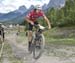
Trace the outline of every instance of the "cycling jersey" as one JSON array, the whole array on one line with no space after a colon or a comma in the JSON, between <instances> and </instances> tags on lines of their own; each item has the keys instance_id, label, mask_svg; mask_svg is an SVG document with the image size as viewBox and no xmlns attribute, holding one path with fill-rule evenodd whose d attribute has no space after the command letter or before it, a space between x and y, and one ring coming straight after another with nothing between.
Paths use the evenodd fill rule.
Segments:
<instances>
[{"instance_id":1,"label":"cycling jersey","mask_svg":"<svg viewBox=\"0 0 75 63\"><path fill-rule=\"evenodd\" d=\"M38 13L33 10L30 12L29 13L26 17L30 20L34 22L38 19L36 18L38 18L44 15L43 11L40 10Z\"/></svg>"}]
</instances>

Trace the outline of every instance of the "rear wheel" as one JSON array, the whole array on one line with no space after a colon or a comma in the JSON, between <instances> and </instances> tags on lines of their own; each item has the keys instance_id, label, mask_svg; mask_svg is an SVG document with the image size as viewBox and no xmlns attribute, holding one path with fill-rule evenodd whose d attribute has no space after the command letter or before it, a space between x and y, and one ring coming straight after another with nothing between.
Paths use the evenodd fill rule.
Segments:
<instances>
[{"instance_id":1,"label":"rear wheel","mask_svg":"<svg viewBox=\"0 0 75 63\"><path fill-rule=\"evenodd\" d=\"M41 34L41 35L37 37L33 36L32 42L33 44L32 53L33 51L33 58L38 59L41 55L44 49L45 43L45 39L43 34Z\"/></svg>"}]
</instances>

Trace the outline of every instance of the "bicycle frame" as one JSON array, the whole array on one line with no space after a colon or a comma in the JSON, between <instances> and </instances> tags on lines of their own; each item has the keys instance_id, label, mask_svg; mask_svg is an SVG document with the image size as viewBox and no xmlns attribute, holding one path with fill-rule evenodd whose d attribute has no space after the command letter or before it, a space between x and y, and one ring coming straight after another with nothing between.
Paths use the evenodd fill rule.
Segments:
<instances>
[{"instance_id":1,"label":"bicycle frame","mask_svg":"<svg viewBox=\"0 0 75 63\"><path fill-rule=\"evenodd\" d=\"M32 47L33 57L36 59L40 57L43 51L45 43L45 41L44 37L43 32L45 28L42 26L40 27L42 27L41 29L38 25L36 31L33 32L32 41ZM39 49L39 53L37 54L36 55L37 49L36 47L41 47L41 49Z\"/></svg>"}]
</instances>

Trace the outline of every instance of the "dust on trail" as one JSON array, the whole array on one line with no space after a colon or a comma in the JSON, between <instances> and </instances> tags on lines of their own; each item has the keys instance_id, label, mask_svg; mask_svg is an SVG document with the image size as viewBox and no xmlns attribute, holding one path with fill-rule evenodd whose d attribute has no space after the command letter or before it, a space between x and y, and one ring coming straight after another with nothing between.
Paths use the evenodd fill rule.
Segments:
<instances>
[{"instance_id":1,"label":"dust on trail","mask_svg":"<svg viewBox=\"0 0 75 63\"><path fill-rule=\"evenodd\" d=\"M32 54L29 53L27 49L27 40L25 40L25 45L20 44L16 41L17 37L15 33L11 33L13 34L9 34L6 39L8 40L8 42L12 48L12 51L15 57L19 59L19 58L23 60L23 63L75 63L75 47L73 46L57 45L52 45L54 44L48 45L46 45L45 49L41 57L38 59L37 60L33 59L33 58Z\"/></svg>"}]
</instances>

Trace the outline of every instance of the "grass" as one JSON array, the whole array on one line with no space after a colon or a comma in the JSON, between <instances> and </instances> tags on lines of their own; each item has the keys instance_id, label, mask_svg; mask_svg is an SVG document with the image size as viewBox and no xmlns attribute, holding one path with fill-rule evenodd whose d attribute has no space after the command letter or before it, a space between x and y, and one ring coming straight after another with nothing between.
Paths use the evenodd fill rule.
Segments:
<instances>
[{"instance_id":1,"label":"grass","mask_svg":"<svg viewBox=\"0 0 75 63\"><path fill-rule=\"evenodd\" d=\"M53 39L55 38L51 39L46 38L47 41L45 41L49 44L53 44L62 45L70 45L74 46L75 44L75 39L68 38L64 39Z\"/></svg>"},{"instance_id":2,"label":"grass","mask_svg":"<svg viewBox=\"0 0 75 63\"><path fill-rule=\"evenodd\" d=\"M12 49L10 45L6 42L5 41L5 45L4 45L2 57L0 59L0 63L1 63L5 60L3 59L6 58L8 59L8 62L13 63L23 63L21 59L15 58L14 54L12 53Z\"/></svg>"},{"instance_id":3,"label":"grass","mask_svg":"<svg viewBox=\"0 0 75 63\"><path fill-rule=\"evenodd\" d=\"M48 44L62 45L70 45L75 46L75 27L67 27L61 28L55 27L57 28L52 28L52 29L44 32L44 35L46 40L46 44L47 44L50 45ZM22 59L15 58L14 53L13 55L12 50L10 46L6 41L5 44L3 52L3 57L1 58L0 59L0 63L4 62L3 61L3 58L5 55L7 57L10 62L11 63L23 63ZM17 42L21 44L25 42L24 41L28 38L26 38L25 32L20 32L19 36L17 36ZM1 46L1 45L0 44L0 46Z\"/></svg>"},{"instance_id":4,"label":"grass","mask_svg":"<svg viewBox=\"0 0 75 63\"><path fill-rule=\"evenodd\" d=\"M53 28L50 30L44 32L45 40L46 38L46 43L52 44L56 44L67 45L75 45L75 29L74 31L75 27L64 27L60 28L56 27L54 28ZM26 32L23 32L18 35L21 37L18 38L20 42L21 43L24 39L25 41L25 36L26 38L25 33Z\"/></svg>"},{"instance_id":5,"label":"grass","mask_svg":"<svg viewBox=\"0 0 75 63\"><path fill-rule=\"evenodd\" d=\"M54 28L49 31L47 31L44 33L46 40L47 43L50 44L57 44L60 45L58 44L63 45L75 45L75 29L74 31L75 28L73 27L66 27L64 28Z\"/></svg>"},{"instance_id":6,"label":"grass","mask_svg":"<svg viewBox=\"0 0 75 63\"><path fill-rule=\"evenodd\" d=\"M22 44L23 43L27 40L25 32L20 32L18 36L17 37L17 42Z\"/></svg>"},{"instance_id":7,"label":"grass","mask_svg":"<svg viewBox=\"0 0 75 63\"><path fill-rule=\"evenodd\" d=\"M60 28L57 27L53 28L50 30L44 32L45 40L46 38L46 43L51 44L56 44L60 45L58 44L63 45L75 45L75 27L64 27ZM20 44L24 39L25 41L25 36L26 38L25 33L26 32L23 32L18 35L20 36L19 38Z\"/></svg>"}]
</instances>

